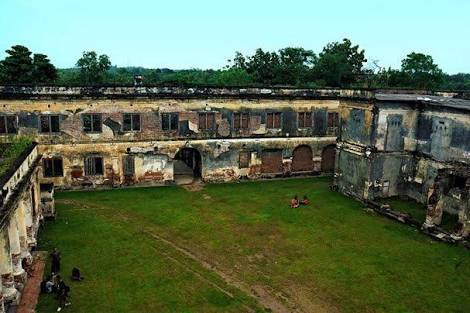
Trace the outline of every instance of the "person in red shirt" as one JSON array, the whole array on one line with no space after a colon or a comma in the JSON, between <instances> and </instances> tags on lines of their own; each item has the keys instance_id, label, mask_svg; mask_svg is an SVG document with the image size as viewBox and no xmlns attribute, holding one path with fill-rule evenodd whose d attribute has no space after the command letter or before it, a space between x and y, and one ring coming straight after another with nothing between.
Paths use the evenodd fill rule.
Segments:
<instances>
[{"instance_id":1,"label":"person in red shirt","mask_svg":"<svg viewBox=\"0 0 470 313\"><path fill-rule=\"evenodd\" d=\"M308 205L310 202L307 196L305 194L303 198L303 200L299 203L303 205Z\"/></svg>"},{"instance_id":2,"label":"person in red shirt","mask_svg":"<svg viewBox=\"0 0 470 313\"><path fill-rule=\"evenodd\" d=\"M299 201L297 195L292 199L291 200L291 208L295 208L299 207Z\"/></svg>"}]
</instances>

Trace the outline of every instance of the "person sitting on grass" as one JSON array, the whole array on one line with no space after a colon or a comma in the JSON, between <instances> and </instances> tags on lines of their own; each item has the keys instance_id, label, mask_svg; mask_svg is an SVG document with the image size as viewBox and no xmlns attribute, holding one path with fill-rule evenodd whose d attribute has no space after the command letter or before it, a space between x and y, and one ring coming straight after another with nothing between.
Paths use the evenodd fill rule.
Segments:
<instances>
[{"instance_id":1,"label":"person sitting on grass","mask_svg":"<svg viewBox=\"0 0 470 313\"><path fill-rule=\"evenodd\" d=\"M43 280L40 285L41 294L42 293L44 293L49 294L53 292L55 288L54 289L54 284L52 275L49 275L46 280Z\"/></svg>"},{"instance_id":2,"label":"person sitting on grass","mask_svg":"<svg viewBox=\"0 0 470 313\"><path fill-rule=\"evenodd\" d=\"M291 208L298 208L299 206L299 202L298 197L296 194L295 196L292 200L291 198Z\"/></svg>"},{"instance_id":3,"label":"person sitting on grass","mask_svg":"<svg viewBox=\"0 0 470 313\"><path fill-rule=\"evenodd\" d=\"M75 281L80 281L84 279L84 278L81 274L79 269L75 267L75 268L72 269L72 274L71 279Z\"/></svg>"},{"instance_id":4,"label":"person sitting on grass","mask_svg":"<svg viewBox=\"0 0 470 313\"><path fill-rule=\"evenodd\" d=\"M308 205L310 202L307 196L308 195L304 195L303 200L301 200L300 204L304 205Z\"/></svg>"}]
</instances>

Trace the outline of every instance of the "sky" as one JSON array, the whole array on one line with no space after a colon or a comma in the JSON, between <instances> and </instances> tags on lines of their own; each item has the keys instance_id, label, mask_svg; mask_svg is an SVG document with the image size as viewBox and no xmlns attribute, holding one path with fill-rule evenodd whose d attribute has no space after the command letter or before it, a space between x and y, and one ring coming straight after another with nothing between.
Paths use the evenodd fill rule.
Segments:
<instances>
[{"instance_id":1,"label":"sky","mask_svg":"<svg viewBox=\"0 0 470 313\"><path fill-rule=\"evenodd\" d=\"M381 66L399 68L402 60L409 52L420 52L432 55L436 63L447 73L470 72L470 0L322 0L269 0L165 0L0 0L0 59L5 57L4 50L16 44L26 45L33 52L47 54L56 66L62 68L73 67L83 51L93 50L101 54L107 54L114 65L180 69L193 68L207 69L224 67L237 51L250 55L259 47L272 51L289 46L307 48L319 53L327 43L348 38L365 50L368 60L377 60Z\"/></svg>"}]
</instances>

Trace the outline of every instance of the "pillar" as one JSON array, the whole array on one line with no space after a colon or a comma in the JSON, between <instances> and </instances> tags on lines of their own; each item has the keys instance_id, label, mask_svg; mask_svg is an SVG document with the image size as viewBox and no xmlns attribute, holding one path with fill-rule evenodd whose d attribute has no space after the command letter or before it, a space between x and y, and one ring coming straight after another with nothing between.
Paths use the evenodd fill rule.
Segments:
<instances>
[{"instance_id":1,"label":"pillar","mask_svg":"<svg viewBox=\"0 0 470 313\"><path fill-rule=\"evenodd\" d=\"M29 247L36 246L36 228L34 224L33 215L33 210L31 201L24 200L24 219L26 230L26 240Z\"/></svg>"},{"instance_id":2,"label":"pillar","mask_svg":"<svg viewBox=\"0 0 470 313\"><path fill-rule=\"evenodd\" d=\"M23 199L19 204L16 214L16 218L18 227L20 245L21 255L21 259L26 259L29 265L32 261L32 257L29 251L29 247L28 243L26 223L25 221L26 215L25 201Z\"/></svg>"},{"instance_id":3,"label":"pillar","mask_svg":"<svg viewBox=\"0 0 470 313\"><path fill-rule=\"evenodd\" d=\"M11 301L14 303L18 303L19 299L19 293L15 286L12 266L10 249L9 246L9 240L8 229L7 228L0 230L0 266L1 282L2 304L7 301Z\"/></svg>"},{"instance_id":4,"label":"pillar","mask_svg":"<svg viewBox=\"0 0 470 313\"><path fill-rule=\"evenodd\" d=\"M16 218L16 214L11 216L11 217L8 229L10 248L11 260L14 279L17 284L18 289L22 289L22 285L25 279L25 272L22 267L21 260L21 249L19 233L18 228L18 224Z\"/></svg>"}]
</instances>

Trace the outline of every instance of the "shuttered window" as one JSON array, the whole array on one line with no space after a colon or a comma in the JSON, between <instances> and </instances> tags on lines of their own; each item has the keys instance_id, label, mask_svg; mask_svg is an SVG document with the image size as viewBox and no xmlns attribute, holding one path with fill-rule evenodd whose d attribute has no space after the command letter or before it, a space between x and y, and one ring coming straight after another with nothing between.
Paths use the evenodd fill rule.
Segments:
<instances>
[{"instance_id":1,"label":"shuttered window","mask_svg":"<svg viewBox=\"0 0 470 313\"><path fill-rule=\"evenodd\" d=\"M310 112L299 112L298 115L298 127L301 128L307 128L312 127L312 113Z\"/></svg>"},{"instance_id":2,"label":"shuttered window","mask_svg":"<svg viewBox=\"0 0 470 313\"><path fill-rule=\"evenodd\" d=\"M60 132L59 121L59 116L57 115L41 115L40 118L40 132L43 133L56 133Z\"/></svg>"},{"instance_id":3,"label":"shuttered window","mask_svg":"<svg viewBox=\"0 0 470 313\"><path fill-rule=\"evenodd\" d=\"M101 114L82 114L83 130L85 132L101 132L102 130L102 121Z\"/></svg>"},{"instance_id":4,"label":"shuttered window","mask_svg":"<svg viewBox=\"0 0 470 313\"><path fill-rule=\"evenodd\" d=\"M248 129L249 125L249 114L247 113L234 113L233 116L233 128L236 129Z\"/></svg>"},{"instance_id":5,"label":"shuttered window","mask_svg":"<svg viewBox=\"0 0 470 313\"><path fill-rule=\"evenodd\" d=\"M43 159L43 176L46 177L59 177L63 176L63 163L62 158L55 157L53 158L47 158Z\"/></svg>"},{"instance_id":6,"label":"shuttered window","mask_svg":"<svg viewBox=\"0 0 470 313\"><path fill-rule=\"evenodd\" d=\"M141 115L136 113L130 113L128 114L123 114L123 131L140 131L141 129Z\"/></svg>"},{"instance_id":7,"label":"shuttered window","mask_svg":"<svg viewBox=\"0 0 470 313\"><path fill-rule=\"evenodd\" d=\"M16 134L17 132L17 117L14 115L0 115L0 134Z\"/></svg>"},{"instance_id":8,"label":"shuttered window","mask_svg":"<svg viewBox=\"0 0 470 313\"><path fill-rule=\"evenodd\" d=\"M162 119L162 130L167 131L179 130L178 129L179 118L178 113L162 113L161 117Z\"/></svg>"},{"instance_id":9,"label":"shuttered window","mask_svg":"<svg viewBox=\"0 0 470 313\"><path fill-rule=\"evenodd\" d=\"M339 114L336 112L328 112L328 127L338 127L339 121Z\"/></svg>"},{"instance_id":10,"label":"shuttered window","mask_svg":"<svg viewBox=\"0 0 470 313\"><path fill-rule=\"evenodd\" d=\"M206 130L214 130L215 128L215 114L213 113L199 113L199 129Z\"/></svg>"},{"instance_id":11,"label":"shuttered window","mask_svg":"<svg viewBox=\"0 0 470 313\"><path fill-rule=\"evenodd\" d=\"M241 151L239 155L239 168L248 168L249 166L251 152L247 151Z\"/></svg>"},{"instance_id":12,"label":"shuttered window","mask_svg":"<svg viewBox=\"0 0 470 313\"><path fill-rule=\"evenodd\" d=\"M85 159L85 175L87 176L104 175L103 158L99 156L98 156L90 156Z\"/></svg>"},{"instance_id":13,"label":"shuttered window","mask_svg":"<svg viewBox=\"0 0 470 313\"><path fill-rule=\"evenodd\" d=\"M267 113L266 123L266 127L274 129L281 128L281 121L282 113L280 112L274 112L272 113Z\"/></svg>"},{"instance_id":14,"label":"shuttered window","mask_svg":"<svg viewBox=\"0 0 470 313\"><path fill-rule=\"evenodd\" d=\"M124 175L129 176L133 176L135 173L135 167L134 156L130 155L125 155L123 158L123 167Z\"/></svg>"}]
</instances>

